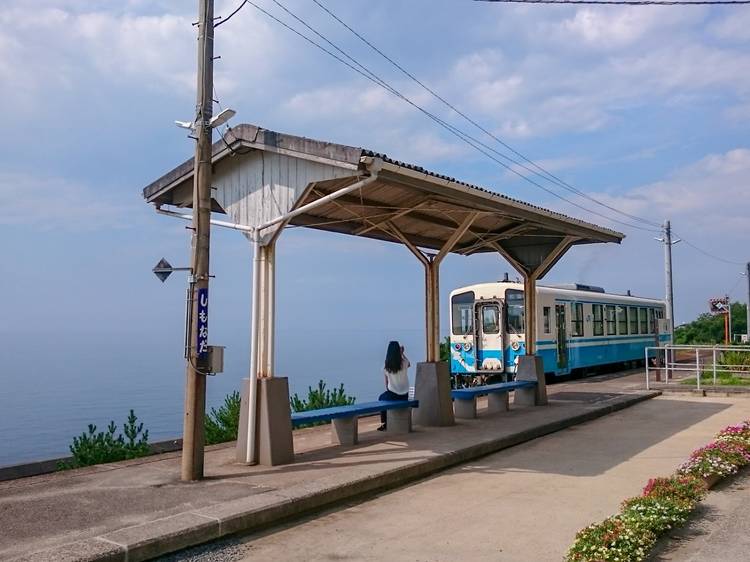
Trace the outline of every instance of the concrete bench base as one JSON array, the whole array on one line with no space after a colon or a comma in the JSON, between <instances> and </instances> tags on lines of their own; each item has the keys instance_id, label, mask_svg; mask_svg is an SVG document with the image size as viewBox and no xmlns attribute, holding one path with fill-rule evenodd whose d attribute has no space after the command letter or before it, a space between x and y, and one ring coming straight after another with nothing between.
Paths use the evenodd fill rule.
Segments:
<instances>
[{"instance_id":1,"label":"concrete bench base","mask_svg":"<svg viewBox=\"0 0 750 562\"><path fill-rule=\"evenodd\" d=\"M358 442L358 421L357 417L352 417L348 418L341 418L332 420L331 439L332 444L341 445L356 445Z\"/></svg>"},{"instance_id":2,"label":"concrete bench base","mask_svg":"<svg viewBox=\"0 0 750 562\"><path fill-rule=\"evenodd\" d=\"M477 413L476 398L470 399L456 399L454 402L455 417L461 419L473 419L477 418ZM488 395L488 404L487 413L491 413L507 412L509 409L509 392L493 392Z\"/></svg>"},{"instance_id":3,"label":"concrete bench base","mask_svg":"<svg viewBox=\"0 0 750 562\"><path fill-rule=\"evenodd\" d=\"M477 417L476 398L470 399L456 399L454 402L454 409L455 417L459 419L473 419Z\"/></svg>"},{"instance_id":4,"label":"concrete bench base","mask_svg":"<svg viewBox=\"0 0 750 562\"><path fill-rule=\"evenodd\" d=\"M488 412L490 413L507 412L509 409L509 392L503 392L501 393L493 393L488 395Z\"/></svg>"},{"instance_id":5,"label":"concrete bench base","mask_svg":"<svg viewBox=\"0 0 750 562\"><path fill-rule=\"evenodd\" d=\"M387 425L386 434L393 434L408 433L412 431L412 411L411 407L406 409L390 410L386 411L387 419Z\"/></svg>"}]
</instances>

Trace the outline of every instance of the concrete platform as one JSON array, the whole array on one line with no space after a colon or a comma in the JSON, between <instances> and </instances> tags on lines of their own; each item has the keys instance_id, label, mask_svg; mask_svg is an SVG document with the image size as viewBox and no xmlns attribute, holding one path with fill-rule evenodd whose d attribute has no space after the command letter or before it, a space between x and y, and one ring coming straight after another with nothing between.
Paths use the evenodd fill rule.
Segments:
<instances>
[{"instance_id":1,"label":"concrete platform","mask_svg":"<svg viewBox=\"0 0 750 562\"><path fill-rule=\"evenodd\" d=\"M374 430L379 421L373 417L359 420L360 444L350 447L331 447L329 426L295 431L296 463L274 467L246 467L234 463L234 444L209 447L206 457L206 479L197 483L179 482L179 453L169 453L137 460L0 483L0 559L73 561L78 560L136 561L143 560L234 533L245 532L379 490L393 488L441 470L616 411L659 394L624 387L621 381L592 381L571 393L567 384L551 390L549 407L511 407L510 412L488 415L482 407L477 420L463 420L452 427L425 428L417 426L414 433L390 437Z\"/></svg>"}]
</instances>

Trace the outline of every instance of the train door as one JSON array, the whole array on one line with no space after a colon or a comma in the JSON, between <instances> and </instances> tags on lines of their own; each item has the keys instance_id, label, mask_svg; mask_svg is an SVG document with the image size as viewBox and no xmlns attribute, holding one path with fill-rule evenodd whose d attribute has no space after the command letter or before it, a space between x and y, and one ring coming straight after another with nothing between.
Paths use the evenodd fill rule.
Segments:
<instances>
[{"instance_id":1,"label":"train door","mask_svg":"<svg viewBox=\"0 0 750 562\"><path fill-rule=\"evenodd\" d=\"M476 358L477 371L484 371L499 372L503 371L503 355L501 320L501 303L497 301L479 301L475 304Z\"/></svg>"},{"instance_id":2,"label":"train door","mask_svg":"<svg viewBox=\"0 0 750 562\"><path fill-rule=\"evenodd\" d=\"M557 356L557 373L562 374L569 372L569 360L566 317L566 311L565 304L555 304L556 320L556 328L557 342L556 346Z\"/></svg>"}]
</instances>

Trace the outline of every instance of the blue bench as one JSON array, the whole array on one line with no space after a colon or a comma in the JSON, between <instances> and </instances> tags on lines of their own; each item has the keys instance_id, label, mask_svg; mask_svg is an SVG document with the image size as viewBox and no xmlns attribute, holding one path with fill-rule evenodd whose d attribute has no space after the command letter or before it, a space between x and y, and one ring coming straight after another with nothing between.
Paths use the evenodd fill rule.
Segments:
<instances>
[{"instance_id":1,"label":"blue bench","mask_svg":"<svg viewBox=\"0 0 750 562\"><path fill-rule=\"evenodd\" d=\"M357 418L363 416L387 411L387 433L391 434L411 432L411 409L419 406L418 400L405 400L403 401L376 401L329 408L292 413L291 417L293 426L323 421L332 421L332 444L353 445L358 443L358 429Z\"/></svg>"},{"instance_id":2,"label":"blue bench","mask_svg":"<svg viewBox=\"0 0 750 562\"><path fill-rule=\"evenodd\" d=\"M454 400L456 418L472 419L477 417L476 408L476 397L488 395L488 413L509 411L508 396L510 391L523 392L536 392L537 381L514 381L473 387L451 390L451 395Z\"/></svg>"}]
</instances>

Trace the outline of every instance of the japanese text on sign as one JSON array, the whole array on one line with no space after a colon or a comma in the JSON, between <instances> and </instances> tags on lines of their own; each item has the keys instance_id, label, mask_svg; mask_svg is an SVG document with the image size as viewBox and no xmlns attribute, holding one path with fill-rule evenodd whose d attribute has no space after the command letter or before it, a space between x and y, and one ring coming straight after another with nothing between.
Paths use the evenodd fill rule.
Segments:
<instances>
[{"instance_id":1,"label":"japanese text on sign","mask_svg":"<svg viewBox=\"0 0 750 562\"><path fill-rule=\"evenodd\" d=\"M206 359L208 352L208 288L198 288L197 327L197 356L201 359Z\"/></svg>"}]
</instances>

